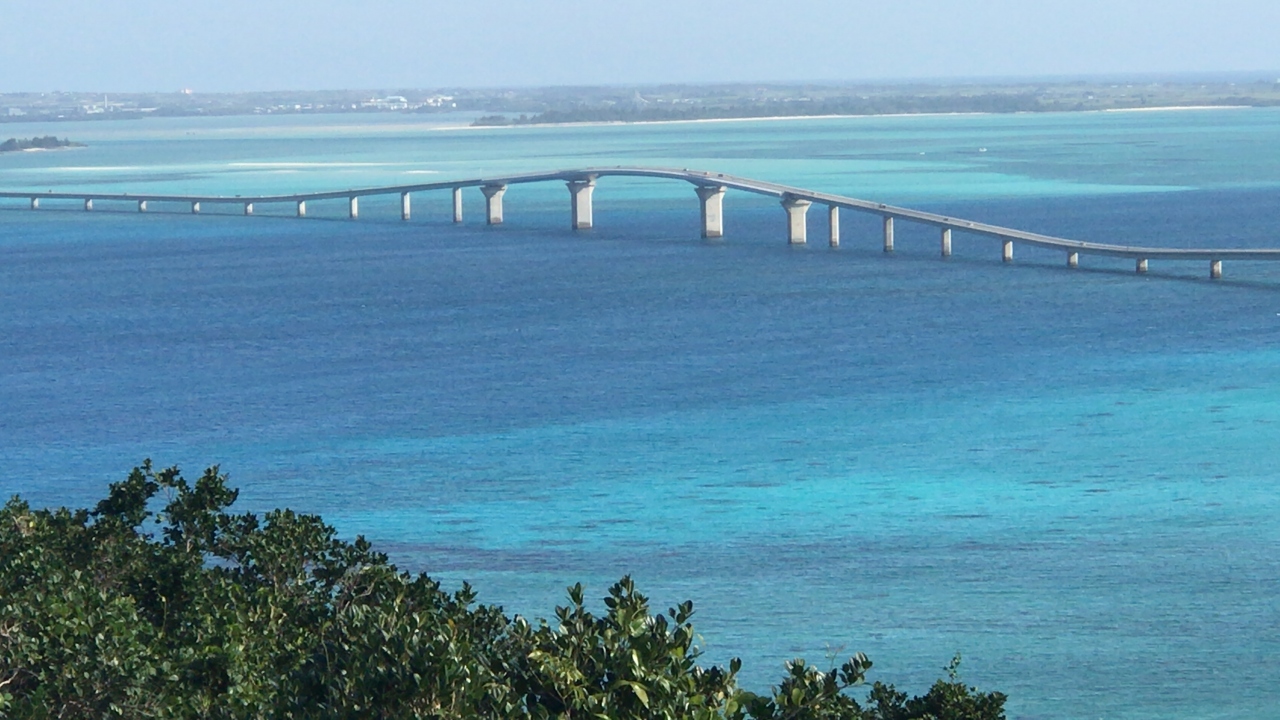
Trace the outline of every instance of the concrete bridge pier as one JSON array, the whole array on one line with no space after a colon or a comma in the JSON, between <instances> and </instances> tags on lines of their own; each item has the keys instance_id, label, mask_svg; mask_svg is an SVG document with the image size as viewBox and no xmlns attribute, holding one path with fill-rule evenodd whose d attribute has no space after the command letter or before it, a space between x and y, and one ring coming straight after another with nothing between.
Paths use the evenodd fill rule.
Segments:
<instances>
[{"instance_id":1,"label":"concrete bridge pier","mask_svg":"<svg viewBox=\"0 0 1280 720\"><path fill-rule=\"evenodd\" d=\"M941 245L940 252L942 257L950 257L952 254L952 228L943 228L941 231Z\"/></svg>"},{"instance_id":2,"label":"concrete bridge pier","mask_svg":"<svg viewBox=\"0 0 1280 720\"><path fill-rule=\"evenodd\" d=\"M34 198L34 197L30 199L30 209L35 210L39 209L39 198Z\"/></svg>"},{"instance_id":3,"label":"concrete bridge pier","mask_svg":"<svg viewBox=\"0 0 1280 720\"><path fill-rule=\"evenodd\" d=\"M571 196L571 226L573 230L588 229L593 228L593 209L592 198L595 185L595 177L589 177L584 179L569 181L567 186Z\"/></svg>"},{"instance_id":4,"label":"concrete bridge pier","mask_svg":"<svg viewBox=\"0 0 1280 720\"><path fill-rule=\"evenodd\" d=\"M833 205L828 207L829 233L829 247L834 248L838 248L840 244L840 228L839 207Z\"/></svg>"},{"instance_id":5,"label":"concrete bridge pier","mask_svg":"<svg viewBox=\"0 0 1280 720\"><path fill-rule=\"evenodd\" d=\"M1222 260L1213 259L1210 264L1210 279L1221 279L1222 275Z\"/></svg>"},{"instance_id":6,"label":"concrete bridge pier","mask_svg":"<svg viewBox=\"0 0 1280 720\"><path fill-rule=\"evenodd\" d=\"M781 204L788 214L788 240L791 245L804 245L807 241L807 212L812 203L810 201L787 195L783 197Z\"/></svg>"},{"instance_id":7,"label":"concrete bridge pier","mask_svg":"<svg viewBox=\"0 0 1280 720\"><path fill-rule=\"evenodd\" d=\"M507 189L507 185L503 184L497 184L493 185L485 185L480 188L486 199L487 213L487 224L492 225L498 225L503 223L503 209L502 198Z\"/></svg>"},{"instance_id":8,"label":"concrete bridge pier","mask_svg":"<svg viewBox=\"0 0 1280 720\"><path fill-rule=\"evenodd\" d=\"M462 223L463 215L462 193L461 188L456 187L452 189L453 199L453 223Z\"/></svg>"},{"instance_id":9,"label":"concrete bridge pier","mask_svg":"<svg viewBox=\"0 0 1280 720\"><path fill-rule=\"evenodd\" d=\"M244 215L248 216L253 214L254 210L254 206L253 203L244 203Z\"/></svg>"},{"instance_id":10,"label":"concrete bridge pier","mask_svg":"<svg viewBox=\"0 0 1280 720\"><path fill-rule=\"evenodd\" d=\"M401 213L402 221L406 221L410 220L411 214L411 206L410 193L404 191L401 195Z\"/></svg>"},{"instance_id":11,"label":"concrete bridge pier","mask_svg":"<svg viewBox=\"0 0 1280 720\"><path fill-rule=\"evenodd\" d=\"M723 210L722 203L726 188L722 186L696 186L695 191L700 201L701 231L701 237L705 239L718 238L723 237Z\"/></svg>"},{"instance_id":12,"label":"concrete bridge pier","mask_svg":"<svg viewBox=\"0 0 1280 720\"><path fill-rule=\"evenodd\" d=\"M191 202L191 214L199 214L201 211L201 204L198 202Z\"/></svg>"},{"instance_id":13,"label":"concrete bridge pier","mask_svg":"<svg viewBox=\"0 0 1280 720\"><path fill-rule=\"evenodd\" d=\"M890 253L894 252L894 218L890 216L886 216L883 223L884 229L883 252Z\"/></svg>"},{"instance_id":14,"label":"concrete bridge pier","mask_svg":"<svg viewBox=\"0 0 1280 720\"><path fill-rule=\"evenodd\" d=\"M302 200L296 202L296 216L300 218L306 216L307 210L306 201L300 201Z\"/></svg>"},{"instance_id":15,"label":"concrete bridge pier","mask_svg":"<svg viewBox=\"0 0 1280 720\"><path fill-rule=\"evenodd\" d=\"M358 219L359 213L359 199L355 196L349 197L349 219Z\"/></svg>"},{"instance_id":16,"label":"concrete bridge pier","mask_svg":"<svg viewBox=\"0 0 1280 720\"><path fill-rule=\"evenodd\" d=\"M1067 267L1074 269L1079 267L1079 252L1069 252L1067 256Z\"/></svg>"},{"instance_id":17,"label":"concrete bridge pier","mask_svg":"<svg viewBox=\"0 0 1280 720\"><path fill-rule=\"evenodd\" d=\"M1148 271L1148 259L1144 258L1140 258L1136 260L1136 265L1135 269L1136 273L1141 274L1146 274Z\"/></svg>"},{"instance_id":18,"label":"concrete bridge pier","mask_svg":"<svg viewBox=\"0 0 1280 720\"><path fill-rule=\"evenodd\" d=\"M1011 263L1013 260L1013 242L1010 240L1004 240L1002 246L1002 261L1006 263Z\"/></svg>"},{"instance_id":19,"label":"concrete bridge pier","mask_svg":"<svg viewBox=\"0 0 1280 720\"><path fill-rule=\"evenodd\" d=\"M93 199L84 199L84 210L89 211L93 210Z\"/></svg>"},{"instance_id":20,"label":"concrete bridge pier","mask_svg":"<svg viewBox=\"0 0 1280 720\"><path fill-rule=\"evenodd\" d=\"M147 205L148 205L146 200L140 200L137 204L139 213L147 212Z\"/></svg>"}]
</instances>

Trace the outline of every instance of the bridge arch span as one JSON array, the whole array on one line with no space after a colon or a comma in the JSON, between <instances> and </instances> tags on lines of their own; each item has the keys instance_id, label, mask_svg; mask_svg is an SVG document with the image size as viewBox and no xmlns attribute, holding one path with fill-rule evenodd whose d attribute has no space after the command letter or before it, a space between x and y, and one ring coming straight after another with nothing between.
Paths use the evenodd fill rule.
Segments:
<instances>
[{"instance_id":1,"label":"bridge arch span","mask_svg":"<svg viewBox=\"0 0 1280 720\"><path fill-rule=\"evenodd\" d=\"M877 215L884 220L884 251L894 250L894 222L901 221L932 226L940 231L941 256L950 256L954 232L994 239L1000 242L1002 260L1012 263L1014 243L1064 251L1068 268L1078 267L1080 254L1134 259L1137 273L1147 273L1150 260L1207 261L1211 278L1221 278L1223 260L1280 261L1280 248L1165 248L1084 242L967 220L761 180L699 170L627 166L576 169L391 186L284 195L240 196L212 196L130 193L91 193L14 191L0 192L0 198L28 200L31 210L38 210L43 200L73 200L82 202L85 211L93 210L95 201L126 201L147 212L148 203L182 203L198 214L205 205L236 205L249 216L257 205L293 204L299 217L306 215L307 202L346 199L351 219L357 219L359 198L382 195L399 195L402 219L410 220L410 197L413 193L448 190L453 192L454 222L462 222L462 188L480 187L486 199L487 220L491 224L503 223L502 196L511 185L556 181L565 183L570 192L571 228L582 230L593 226L593 195L598 179L610 177L637 177L676 180L692 184L701 206L702 237L712 238L724 235L723 197L729 189L777 198L786 212L786 239L794 245L807 242L806 211L814 204L828 207L831 246L839 246L839 211L846 210Z\"/></svg>"}]
</instances>

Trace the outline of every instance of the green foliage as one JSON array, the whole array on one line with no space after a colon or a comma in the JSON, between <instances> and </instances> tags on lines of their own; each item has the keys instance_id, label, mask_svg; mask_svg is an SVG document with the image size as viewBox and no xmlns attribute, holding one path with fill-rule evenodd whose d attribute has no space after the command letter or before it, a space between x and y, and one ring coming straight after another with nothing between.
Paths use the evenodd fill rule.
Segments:
<instances>
[{"instance_id":1,"label":"green foliage","mask_svg":"<svg viewBox=\"0 0 1280 720\"><path fill-rule=\"evenodd\" d=\"M861 653L828 674L794 660L780 685L764 697L737 688L738 660L726 668L701 666L689 602L656 615L628 577L610 589L603 616L587 611L581 585L569 589L569 606L556 608L556 624L506 617L500 608L478 605L470 586L449 594L427 576L401 573L362 538L346 543L318 518L281 509L261 516L228 512L237 495L214 466L191 485L173 468L155 471L149 461L120 482L91 510L35 510L16 497L0 510L0 716L21 719L66 718L553 718L737 720L999 720L1005 697L963 686L954 673L917 698L876 683L862 705L848 691L862 684L871 662Z\"/></svg>"},{"instance_id":2,"label":"green foliage","mask_svg":"<svg viewBox=\"0 0 1280 720\"><path fill-rule=\"evenodd\" d=\"M629 577L612 586L605 601L607 613L599 618L585 609L582 586L569 588L570 607L557 607L558 628L542 623L536 631L526 631L527 626L517 619L520 636L529 638L528 673L522 673L522 685L532 717L594 717L624 720L647 718L663 719L720 717L735 693L734 678L739 664L735 661L728 671L718 667L705 669L695 664L700 651L694 646L695 633L690 620L693 613L692 603L686 602L662 615L651 616L647 598L636 591Z\"/></svg>"}]
</instances>

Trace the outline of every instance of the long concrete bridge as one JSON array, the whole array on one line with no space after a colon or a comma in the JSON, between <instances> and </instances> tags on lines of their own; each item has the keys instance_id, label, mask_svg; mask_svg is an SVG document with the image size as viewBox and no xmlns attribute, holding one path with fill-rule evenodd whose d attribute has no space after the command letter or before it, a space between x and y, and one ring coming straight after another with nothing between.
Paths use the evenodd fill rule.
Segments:
<instances>
[{"instance_id":1,"label":"long concrete bridge","mask_svg":"<svg viewBox=\"0 0 1280 720\"><path fill-rule=\"evenodd\" d=\"M1207 261L1210 278L1221 278L1223 260L1280 260L1280 248L1254 249L1208 248L1177 249L1081 242L869 201L735 176L691 170L620 166L325 192L284 195L244 196L219 196L46 192L0 192L0 198L27 199L32 209L38 209L42 200L70 200L82 202L85 211L93 210L95 201L135 203L139 212L147 212L149 202L188 204L192 213L200 213L203 206L232 205L252 216L255 207L271 204L293 204L298 218L306 215L308 202L347 199L349 218L358 218L360 197L399 195L402 219L410 220L412 193L446 190L453 191L453 222L462 222L462 188L479 187L486 200L486 221L494 226L503 222L503 196L510 185L552 181L566 182L570 194L571 228L592 228L593 191L599 177L620 176L672 179L691 183L700 202L702 238L723 237L723 197L729 188L778 198L785 212L787 242L797 245L807 243L807 212L814 203L828 208L829 245L836 248L840 242L840 209L873 214L883 218L883 251L893 253L895 221L928 225L940 230L940 252L943 257L951 255L953 233L959 232L992 238L1001 242L1001 259L1012 263L1015 243L1064 251L1067 266L1077 268L1081 254L1134 259L1136 272L1146 274L1150 260Z\"/></svg>"}]
</instances>

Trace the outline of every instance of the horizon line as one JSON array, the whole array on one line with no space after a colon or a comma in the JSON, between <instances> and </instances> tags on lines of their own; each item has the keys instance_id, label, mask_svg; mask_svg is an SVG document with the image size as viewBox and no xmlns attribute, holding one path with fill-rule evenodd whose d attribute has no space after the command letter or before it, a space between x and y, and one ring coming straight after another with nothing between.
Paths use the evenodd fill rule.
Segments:
<instances>
[{"instance_id":1,"label":"horizon line","mask_svg":"<svg viewBox=\"0 0 1280 720\"><path fill-rule=\"evenodd\" d=\"M3 90L0 95L96 94L140 95L154 94L245 95L291 93L333 93L398 90L407 91L470 91L659 88L683 87L694 88L764 86L785 87L909 87L913 86L952 87L983 85L1067 84L1097 82L1159 82L1173 84L1212 82L1280 83L1280 69L1197 71L1156 71L1066 74L943 76L909 76L870 78L769 80L741 80L657 81L602 83L435 85L391 85L360 87L296 88L220 90L199 91L189 87L177 89L126 90L95 89Z\"/></svg>"}]
</instances>

